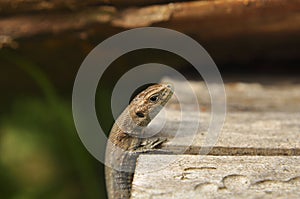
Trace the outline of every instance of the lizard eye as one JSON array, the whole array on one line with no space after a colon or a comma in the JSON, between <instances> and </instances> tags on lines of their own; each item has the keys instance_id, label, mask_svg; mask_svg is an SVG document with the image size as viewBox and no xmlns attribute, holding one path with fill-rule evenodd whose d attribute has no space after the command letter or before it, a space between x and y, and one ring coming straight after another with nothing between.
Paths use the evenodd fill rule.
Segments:
<instances>
[{"instance_id":1,"label":"lizard eye","mask_svg":"<svg viewBox=\"0 0 300 199\"><path fill-rule=\"evenodd\" d=\"M152 102L156 102L158 100L159 96L160 95L154 95L152 96L148 99Z\"/></svg>"},{"instance_id":2,"label":"lizard eye","mask_svg":"<svg viewBox=\"0 0 300 199\"><path fill-rule=\"evenodd\" d=\"M145 115L141 112L136 112L136 115L141 118L145 117L143 116Z\"/></svg>"}]
</instances>

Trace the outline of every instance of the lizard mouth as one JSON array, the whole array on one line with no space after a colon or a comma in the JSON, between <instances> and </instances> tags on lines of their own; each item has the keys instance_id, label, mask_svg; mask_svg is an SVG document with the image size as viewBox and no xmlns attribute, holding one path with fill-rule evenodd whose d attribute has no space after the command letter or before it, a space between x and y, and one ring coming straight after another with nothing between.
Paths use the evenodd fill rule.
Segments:
<instances>
[{"instance_id":1,"label":"lizard mouth","mask_svg":"<svg viewBox=\"0 0 300 199\"><path fill-rule=\"evenodd\" d=\"M173 94L174 90L174 87L172 83L162 83L165 87L166 88L172 92Z\"/></svg>"}]
</instances>

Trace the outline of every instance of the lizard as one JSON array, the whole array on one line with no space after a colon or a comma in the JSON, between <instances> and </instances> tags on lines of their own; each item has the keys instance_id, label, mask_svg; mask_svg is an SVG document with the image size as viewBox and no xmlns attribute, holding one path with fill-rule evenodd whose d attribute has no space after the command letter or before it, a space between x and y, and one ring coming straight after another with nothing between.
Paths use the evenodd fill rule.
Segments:
<instances>
[{"instance_id":1,"label":"lizard","mask_svg":"<svg viewBox=\"0 0 300 199\"><path fill-rule=\"evenodd\" d=\"M110 132L106 148L105 163L105 174L108 199L129 199L131 194L131 190L133 175L136 165L136 161L139 155L139 154L157 150L166 139L162 138L143 138L143 130L160 111L170 99L173 94L173 85L166 83L161 83L150 86L133 98L131 102L121 114L115 122Z\"/></svg>"}]
</instances>

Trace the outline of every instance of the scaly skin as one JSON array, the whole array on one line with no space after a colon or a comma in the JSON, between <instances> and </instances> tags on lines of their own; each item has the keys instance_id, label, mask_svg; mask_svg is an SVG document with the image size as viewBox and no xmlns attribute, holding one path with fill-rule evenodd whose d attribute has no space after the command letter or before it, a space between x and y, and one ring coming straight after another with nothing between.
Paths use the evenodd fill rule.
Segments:
<instances>
[{"instance_id":1,"label":"scaly skin","mask_svg":"<svg viewBox=\"0 0 300 199\"><path fill-rule=\"evenodd\" d=\"M149 87L137 95L119 117L116 121L111 130L106 150L106 165L105 172L107 191L109 199L126 199L130 198L132 180L137 158L139 154L148 152L158 148L166 139L157 138L153 139L149 138L143 138L139 137L143 134L143 130L165 105L171 97L173 93L173 87L169 84L157 84Z\"/></svg>"}]
</instances>

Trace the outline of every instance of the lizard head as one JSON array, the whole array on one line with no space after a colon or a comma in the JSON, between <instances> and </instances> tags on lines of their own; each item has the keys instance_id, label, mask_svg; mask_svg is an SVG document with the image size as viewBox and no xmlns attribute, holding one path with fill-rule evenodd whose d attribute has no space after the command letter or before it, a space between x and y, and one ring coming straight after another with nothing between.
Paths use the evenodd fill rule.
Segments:
<instances>
[{"instance_id":1,"label":"lizard head","mask_svg":"<svg viewBox=\"0 0 300 199\"><path fill-rule=\"evenodd\" d=\"M168 102L172 95L174 90L172 85L168 83L160 83L162 84L157 84L150 86L136 96L131 102L129 106L130 108L130 115L132 119L137 126L147 126L150 122L159 112L165 105Z\"/></svg>"}]
</instances>

